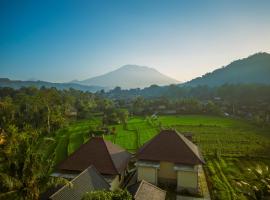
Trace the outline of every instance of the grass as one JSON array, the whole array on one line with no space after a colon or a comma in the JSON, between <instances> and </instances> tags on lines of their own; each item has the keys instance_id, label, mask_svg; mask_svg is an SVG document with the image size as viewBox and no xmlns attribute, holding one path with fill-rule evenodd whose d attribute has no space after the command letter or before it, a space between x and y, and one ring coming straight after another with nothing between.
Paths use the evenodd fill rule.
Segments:
<instances>
[{"instance_id":1,"label":"grass","mask_svg":"<svg viewBox=\"0 0 270 200\"><path fill-rule=\"evenodd\" d=\"M257 185L260 179L254 179L250 182L247 181L251 175L247 169L251 169L259 165L264 166L270 166L269 159L259 159L253 160L255 159L241 158L230 158L222 158L218 159L214 158L208 158L206 164L205 168L208 175L208 179L210 183L210 190L213 199L247 199L252 199L247 193L243 192L241 188L238 183L242 181L247 182L252 186Z\"/></svg>"},{"instance_id":2,"label":"grass","mask_svg":"<svg viewBox=\"0 0 270 200\"><path fill-rule=\"evenodd\" d=\"M246 180L246 172L245 168L254 166L258 163L263 163L270 166L269 156L270 144L270 129L256 126L246 121L235 119L213 116L191 115L175 116L171 115L169 116L161 116L156 119L139 117L133 117L128 121L126 130L121 124L109 126L109 130L115 128L115 135L104 135L105 139L109 140L115 143L131 152L135 152L140 147L158 133L161 127L166 128L174 128L183 133L189 132L193 134L193 138L195 142L200 148L207 162L205 168L208 175L208 181L213 199L246 199L237 187L236 180ZM101 126L101 118L91 118L91 119L73 123L66 129L59 130L56 134L57 145L49 150L55 149L56 158L56 162L59 162L75 151L78 147L89 139L89 130L94 127Z\"/></svg>"}]
</instances>

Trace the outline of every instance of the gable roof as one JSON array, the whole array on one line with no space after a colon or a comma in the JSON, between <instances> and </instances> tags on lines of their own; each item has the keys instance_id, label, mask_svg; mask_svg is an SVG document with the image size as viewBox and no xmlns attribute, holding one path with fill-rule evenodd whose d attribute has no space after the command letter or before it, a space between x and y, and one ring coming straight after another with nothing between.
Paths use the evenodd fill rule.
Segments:
<instances>
[{"instance_id":1,"label":"gable roof","mask_svg":"<svg viewBox=\"0 0 270 200\"><path fill-rule=\"evenodd\" d=\"M165 200L166 195L166 191L165 191L150 183L143 180L139 182L128 187L127 190L131 193L135 200L153 200L151 199L160 200Z\"/></svg>"},{"instance_id":2,"label":"gable roof","mask_svg":"<svg viewBox=\"0 0 270 200\"><path fill-rule=\"evenodd\" d=\"M85 193L90 191L97 190L109 190L110 186L109 185L105 180L99 173L95 168L94 166L90 166L76 177L72 180L70 185L66 185L60 189L52 195L50 197L51 200L81 200L81 199Z\"/></svg>"},{"instance_id":3,"label":"gable roof","mask_svg":"<svg viewBox=\"0 0 270 200\"><path fill-rule=\"evenodd\" d=\"M120 147L110 142L105 140L101 137L94 137L86 143L80 146L78 150L77 150L66 159L59 164L58 167L59 170L78 171L82 171L91 165L94 165L98 171L102 174L115 175L122 173L126 168L128 164L131 154L126 151Z\"/></svg>"},{"instance_id":4,"label":"gable roof","mask_svg":"<svg viewBox=\"0 0 270 200\"><path fill-rule=\"evenodd\" d=\"M139 160L154 161L164 161L176 163L181 164L193 165L205 163L196 145L190 141L181 134L174 130L162 130L161 132L148 142L140 148L136 155Z\"/></svg>"}]
</instances>

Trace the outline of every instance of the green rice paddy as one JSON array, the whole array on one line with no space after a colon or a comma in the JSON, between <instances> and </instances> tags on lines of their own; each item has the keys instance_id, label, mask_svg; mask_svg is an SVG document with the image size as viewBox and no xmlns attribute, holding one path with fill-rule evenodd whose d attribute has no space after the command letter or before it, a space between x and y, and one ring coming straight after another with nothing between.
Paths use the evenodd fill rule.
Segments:
<instances>
[{"instance_id":1,"label":"green rice paddy","mask_svg":"<svg viewBox=\"0 0 270 200\"><path fill-rule=\"evenodd\" d=\"M244 166L253 166L259 163L263 163L269 166L270 146L270 129L256 126L249 122L237 119L213 116L193 115L185 115L179 116L169 115L171 116L145 117L134 117L130 118L127 124L127 129L124 129L122 124L112 125L108 127L111 130L115 129L115 134L111 135L103 135L105 139L109 140L131 152L136 152L137 149L157 134L161 128L173 128L182 133L192 133L194 141L200 148L207 162L205 168L207 172L209 184L211 189L211 193L214 199L238 199L238 195L243 199L247 199L236 186L236 181L241 179L245 180L245 175ZM89 130L94 128L101 127L101 118L93 118L91 119L72 123L70 126L57 132L56 137L57 142L54 146L49 148L51 153L55 153L55 160L57 164L73 152L82 144L86 142L90 138Z\"/></svg>"}]
</instances>

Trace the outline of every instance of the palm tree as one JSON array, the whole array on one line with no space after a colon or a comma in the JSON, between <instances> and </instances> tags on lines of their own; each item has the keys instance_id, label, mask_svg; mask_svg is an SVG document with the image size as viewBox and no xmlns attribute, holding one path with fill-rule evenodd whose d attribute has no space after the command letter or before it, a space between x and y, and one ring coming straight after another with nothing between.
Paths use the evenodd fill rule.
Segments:
<instances>
[{"instance_id":1,"label":"palm tree","mask_svg":"<svg viewBox=\"0 0 270 200\"><path fill-rule=\"evenodd\" d=\"M62 179L50 177L50 173L52 172L54 163L53 162L53 154L46 158L44 152L44 148L41 152L42 145L48 145L54 141L51 139L46 138L42 138L40 134L36 131L29 129L23 132L18 133L18 130L14 127L11 126L6 132L5 139L5 143L0 146L0 192L0 199L20 199L35 200L39 199L40 193L44 191L49 187L61 184L68 182Z\"/></svg>"}]
</instances>

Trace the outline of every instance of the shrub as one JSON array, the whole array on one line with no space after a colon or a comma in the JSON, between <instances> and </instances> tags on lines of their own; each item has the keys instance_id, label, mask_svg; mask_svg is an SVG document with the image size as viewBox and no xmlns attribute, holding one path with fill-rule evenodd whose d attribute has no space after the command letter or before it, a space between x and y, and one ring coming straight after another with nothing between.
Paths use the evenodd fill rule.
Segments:
<instances>
[{"instance_id":1,"label":"shrub","mask_svg":"<svg viewBox=\"0 0 270 200\"><path fill-rule=\"evenodd\" d=\"M82 200L132 200L132 196L131 195L128 191L124 190L108 191L102 190L98 190L100 191L92 191L87 193L83 196Z\"/></svg>"}]
</instances>

